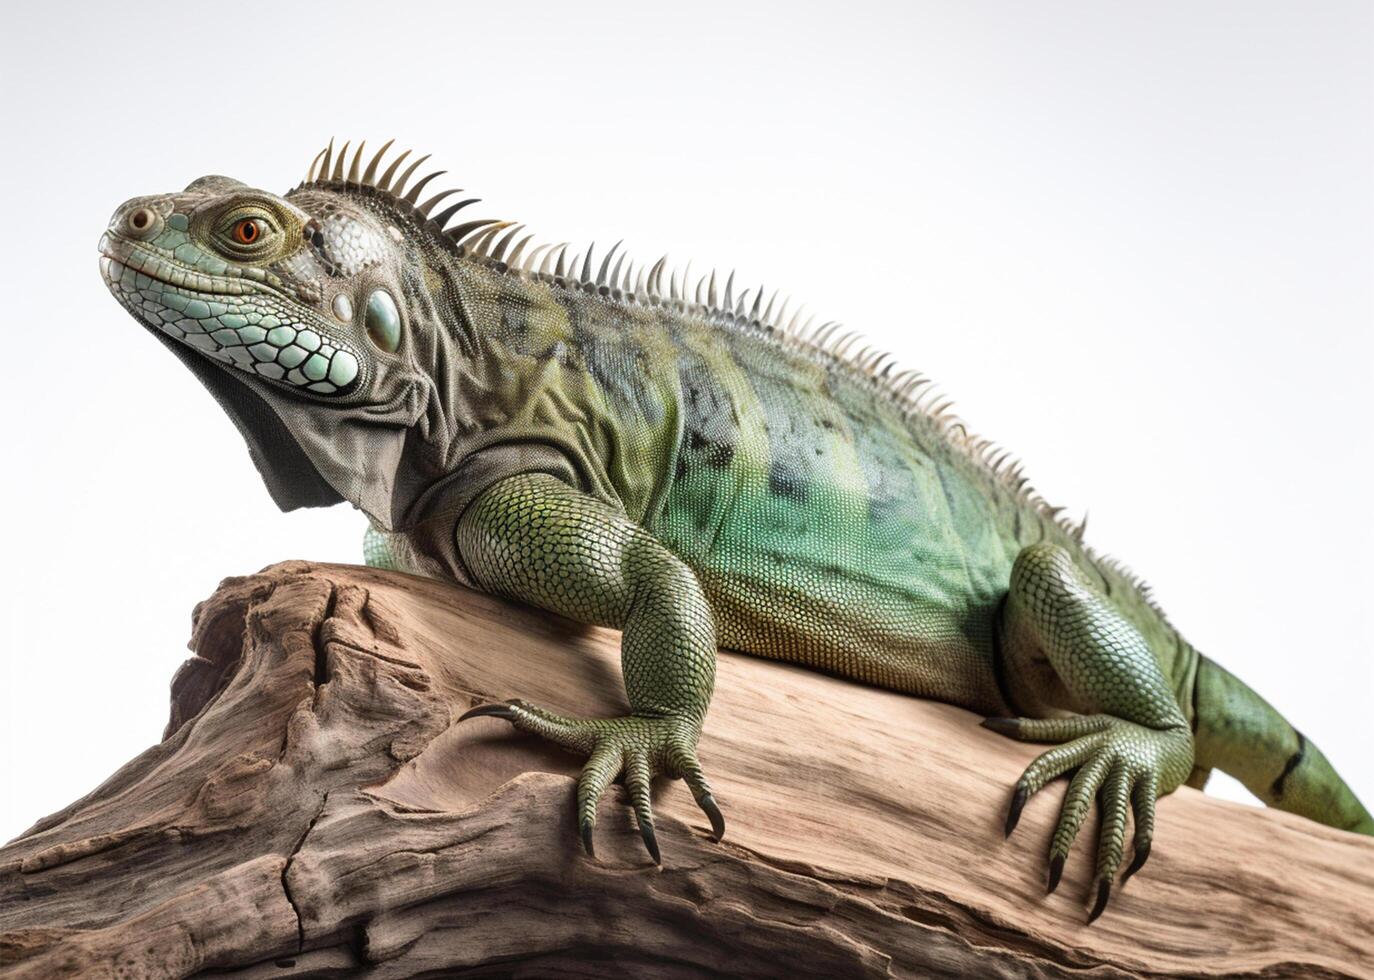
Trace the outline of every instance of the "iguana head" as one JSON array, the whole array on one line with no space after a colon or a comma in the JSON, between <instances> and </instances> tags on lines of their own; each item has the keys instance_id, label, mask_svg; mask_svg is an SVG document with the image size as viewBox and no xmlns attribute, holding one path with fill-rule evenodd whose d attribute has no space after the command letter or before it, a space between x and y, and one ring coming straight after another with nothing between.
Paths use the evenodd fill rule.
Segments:
<instances>
[{"instance_id":1,"label":"iguana head","mask_svg":"<svg viewBox=\"0 0 1374 980\"><path fill-rule=\"evenodd\" d=\"M272 494L283 509L349 500L385 525L391 518L390 492L406 431L422 414L430 380L418 365L434 361L432 329L416 341L414 319L437 318L433 289L424 284L422 245L406 235L386 209L345 189L306 184L284 198L218 175L196 179L183 192L133 198L117 209L100 241L100 267L108 286L121 303L179 355L217 397L243 433Z\"/></svg>"},{"instance_id":2,"label":"iguana head","mask_svg":"<svg viewBox=\"0 0 1374 980\"><path fill-rule=\"evenodd\" d=\"M179 194L137 198L118 208L101 243L101 269L111 290L132 313L173 339L253 377L307 397L337 399L367 392L400 348L403 324L396 298L395 243L365 214L328 207L313 215L285 199L222 177L203 177Z\"/></svg>"}]
</instances>

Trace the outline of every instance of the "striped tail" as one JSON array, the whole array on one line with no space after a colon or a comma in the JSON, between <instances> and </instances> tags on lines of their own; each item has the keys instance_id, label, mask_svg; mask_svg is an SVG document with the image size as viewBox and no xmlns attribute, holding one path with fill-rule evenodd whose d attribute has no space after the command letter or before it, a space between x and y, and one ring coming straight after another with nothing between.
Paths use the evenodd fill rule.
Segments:
<instances>
[{"instance_id":1,"label":"striped tail","mask_svg":"<svg viewBox=\"0 0 1374 980\"><path fill-rule=\"evenodd\" d=\"M1218 768L1235 777L1266 804L1341 829L1374 836L1374 819L1332 767L1320 750L1291 726L1275 709L1240 680L1205 657L1200 657L1195 687L1196 765L1203 770Z\"/></svg>"}]
</instances>

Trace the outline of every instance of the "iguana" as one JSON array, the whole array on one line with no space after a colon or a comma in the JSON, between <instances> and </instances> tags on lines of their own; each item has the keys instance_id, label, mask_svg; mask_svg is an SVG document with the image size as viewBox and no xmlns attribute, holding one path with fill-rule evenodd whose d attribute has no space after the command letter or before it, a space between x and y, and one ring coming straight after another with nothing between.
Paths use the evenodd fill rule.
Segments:
<instances>
[{"instance_id":1,"label":"iguana","mask_svg":"<svg viewBox=\"0 0 1374 980\"><path fill-rule=\"evenodd\" d=\"M1048 855L1051 892L1095 795L1103 808L1091 921L1106 907L1134 817L1132 875L1151 853L1157 798L1220 767L1269 804L1337 827L1374 835L1374 821L1320 752L1259 695L1186 642L1133 574L1090 551L1076 526L1035 493L1007 452L965 430L921 374L901 370L834 324L804 325L761 291L736 295L731 280L667 273L665 259L637 271L617 249L568 259L567 245L534 245L520 224L454 218L475 200L425 192L442 171L411 180L427 158L334 149L331 141L296 188L282 197L218 175L198 178L182 192L134 198L116 210L100 243L102 274L116 298L198 376L238 426L274 500L283 510L348 501L368 516L367 561L447 578L585 622L620 628L628 716L582 720L519 700L477 706L462 717L495 715L587 758L576 792L580 835L590 855L598 800L613 781L622 779L649 853L658 862L649 786L656 774L684 779L719 839L725 826L695 751L711 697L717 645L968 708L987 716L986 727L1017 739L1053 744L1016 782L1005 822L1010 835L1028 798L1058 776L1073 772Z\"/></svg>"}]
</instances>

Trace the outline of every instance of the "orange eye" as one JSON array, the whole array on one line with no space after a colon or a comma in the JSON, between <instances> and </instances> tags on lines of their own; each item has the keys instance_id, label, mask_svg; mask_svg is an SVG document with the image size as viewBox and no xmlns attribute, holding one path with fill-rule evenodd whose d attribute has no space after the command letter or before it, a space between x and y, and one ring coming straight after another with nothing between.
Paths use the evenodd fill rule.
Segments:
<instances>
[{"instance_id":1,"label":"orange eye","mask_svg":"<svg viewBox=\"0 0 1374 980\"><path fill-rule=\"evenodd\" d=\"M231 233L234 240L240 244L251 245L258 241L261 236L261 225L256 219L249 218L240 220L234 224Z\"/></svg>"}]
</instances>

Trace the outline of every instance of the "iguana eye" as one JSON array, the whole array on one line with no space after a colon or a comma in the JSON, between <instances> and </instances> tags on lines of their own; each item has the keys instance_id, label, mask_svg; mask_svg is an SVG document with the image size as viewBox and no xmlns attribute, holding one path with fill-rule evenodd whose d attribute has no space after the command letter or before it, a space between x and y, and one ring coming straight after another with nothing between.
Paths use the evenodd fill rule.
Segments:
<instances>
[{"instance_id":1,"label":"iguana eye","mask_svg":"<svg viewBox=\"0 0 1374 980\"><path fill-rule=\"evenodd\" d=\"M235 242L244 245L253 245L262 237L264 229L260 220L253 218L246 218L238 221L232 226L231 235Z\"/></svg>"},{"instance_id":2,"label":"iguana eye","mask_svg":"<svg viewBox=\"0 0 1374 980\"><path fill-rule=\"evenodd\" d=\"M376 289L369 295L365 311L365 323L369 339L379 348L392 354L398 350L401 338L401 321L398 309L390 293L384 289Z\"/></svg>"},{"instance_id":3,"label":"iguana eye","mask_svg":"<svg viewBox=\"0 0 1374 980\"><path fill-rule=\"evenodd\" d=\"M284 240L279 221L275 220L271 208L256 202L237 202L215 217L213 233L220 250L227 256L238 260L259 262L266 261L280 252Z\"/></svg>"}]
</instances>

